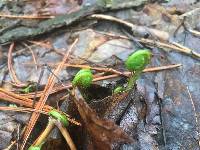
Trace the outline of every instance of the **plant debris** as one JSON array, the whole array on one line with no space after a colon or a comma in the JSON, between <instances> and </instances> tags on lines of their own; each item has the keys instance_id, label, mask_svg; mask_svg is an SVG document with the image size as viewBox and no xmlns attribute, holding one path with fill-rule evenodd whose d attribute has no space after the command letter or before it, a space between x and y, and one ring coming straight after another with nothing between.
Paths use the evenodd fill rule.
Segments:
<instances>
[{"instance_id":1,"label":"plant debris","mask_svg":"<svg viewBox=\"0 0 200 150\"><path fill-rule=\"evenodd\" d=\"M0 1L0 86L0 116L1 120L0 131L0 149L28 149L46 127L48 120L48 113L53 109L66 116L70 125L65 129L60 122L56 124L60 129L54 128L41 149L70 149L68 143L74 143L74 149L151 149L199 149L200 134L199 119L198 115L200 102L199 101L200 67L199 63L200 57L200 27L199 22L200 2L196 0L186 0L182 1L176 0L165 1L145 0L66 0L30 1L24 0L8 1ZM146 68L138 73L139 78L133 75L137 75L136 71L129 72L126 67L126 60L130 55L142 49L148 49L152 57ZM80 95L77 89L72 93L76 85L72 82L77 72L82 69L91 71L93 78L89 78L89 85ZM133 77L134 84L130 84L130 90L126 90L129 77ZM114 90L120 86L119 94ZM63 140L70 136L72 140Z\"/></svg>"},{"instance_id":2,"label":"plant debris","mask_svg":"<svg viewBox=\"0 0 200 150\"><path fill-rule=\"evenodd\" d=\"M92 144L90 148L101 149L111 149L113 143L116 142L131 142L132 140L127 134L123 132L123 130L118 127L115 123L111 121L106 119L102 119L98 117L96 113L90 108L82 97L78 89L75 89L74 92L74 101L83 120L85 124L86 128L89 133L89 136L91 136Z\"/></svg>"}]
</instances>

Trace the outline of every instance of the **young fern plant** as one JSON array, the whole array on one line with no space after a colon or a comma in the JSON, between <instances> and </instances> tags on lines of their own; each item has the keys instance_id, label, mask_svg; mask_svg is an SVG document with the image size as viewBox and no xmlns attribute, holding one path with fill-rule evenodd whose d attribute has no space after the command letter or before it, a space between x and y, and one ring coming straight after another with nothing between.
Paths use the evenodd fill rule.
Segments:
<instances>
[{"instance_id":1,"label":"young fern plant","mask_svg":"<svg viewBox=\"0 0 200 150\"><path fill-rule=\"evenodd\" d=\"M77 87L78 87L81 93L84 98L84 99L88 100L89 99L88 96L88 91L87 91L89 87L90 87L92 83L93 77L92 73L90 69L81 69L75 76L72 82L72 84L74 88Z\"/></svg>"},{"instance_id":2,"label":"young fern plant","mask_svg":"<svg viewBox=\"0 0 200 150\"><path fill-rule=\"evenodd\" d=\"M139 50L135 52L131 55L128 58L125 63L126 68L130 71L132 72L131 77L129 79L128 84L126 88L126 90L128 90L132 89L136 81L140 76L142 72L145 68L150 62L151 58L151 52L149 50L145 49L140 49L142 50Z\"/></svg>"},{"instance_id":3,"label":"young fern plant","mask_svg":"<svg viewBox=\"0 0 200 150\"><path fill-rule=\"evenodd\" d=\"M37 139L34 143L34 144L29 147L28 150L39 150L43 147L42 146L45 142L48 136L53 129L56 125L56 124L58 121L65 127L67 127L69 125L67 117L63 114L54 109L52 110L48 113L49 115L49 121L45 129ZM61 132L63 135L65 138L65 134L62 133L64 132Z\"/></svg>"},{"instance_id":4,"label":"young fern plant","mask_svg":"<svg viewBox=\"0 0 200 150\"><path fill-rule=\"evenodd\" d=\"M92 83L93 77L92 73L90 69L81 69L75 76L72 82L72 85L75 87L77 87L81 89L85 89L89 87L90 87L91 83Z\"/></svg>"}]
</instances>

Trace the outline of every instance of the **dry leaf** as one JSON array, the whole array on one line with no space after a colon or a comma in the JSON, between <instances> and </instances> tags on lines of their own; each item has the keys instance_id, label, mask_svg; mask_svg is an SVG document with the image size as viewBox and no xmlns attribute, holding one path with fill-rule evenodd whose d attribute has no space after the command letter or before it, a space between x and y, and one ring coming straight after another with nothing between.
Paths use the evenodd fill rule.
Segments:
<instances>
[{"instance_id":1,"label":"dry leaf","mask_svg":"<svg viewBox=\"0 0 200 150\"><path fill-rule=\"evenodd\" d=\"M118 126L112 121L107 119L102 119L97 116L96 112L92 110L84 100L78 89L75 89L73 95L74 93L74 101L77 107L81 117L83 120L85 124L87 130L92 138L92 145L94 149L107 150L111 149L112 144L115 142L132 142L133 140Z\"/></svg>"}]
</instances>

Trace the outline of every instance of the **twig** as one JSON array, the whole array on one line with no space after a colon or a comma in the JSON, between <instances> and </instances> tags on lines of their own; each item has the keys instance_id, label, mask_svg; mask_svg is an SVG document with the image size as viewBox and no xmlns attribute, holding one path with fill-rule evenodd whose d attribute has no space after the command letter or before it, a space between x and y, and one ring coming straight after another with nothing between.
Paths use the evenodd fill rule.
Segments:
<instances>
[{"instance_id":1,"label":"twig","mask_svg":"<svg viewBox=\"0 0 200 150\"><path fill-rule=\"evenodd\" d=\"M189 29L186 30L188 31L195 36L196 36L200 37L200 32L195 30Z\"/></svg>"},{"instance_id":2,"label":"twig","mask_svg":"<svg viewBox=\"0 0 200 150\"><path fill-rule=\"evenodd\" d=\"M176 68L182 66L182 64L177 64L173 65L163 66L158 67L148 68L144 69L144 72L150 72L159 71L171 69ZM54 87L52 91L49 93L52 94L62 90L71 88L72 86L72 84L69 84L63 87L64 86L58 86ZM97 81L109 79L118 77L121 75L117 74L112 74L114 75L103 76L95 78L94 79L93 81L95 82ZM21 95L28 98L33 98L34 93L33 95L33 93L28 93L30 94L19 94ZM132 75L131 74L131 72L121 72L126 76ZM37 97L39 97L43 94L42 93L41 91L38 91Z\"/></svg>"},{"instance_id":3,"label":"twig","mask_svg":"<svg viewBox=\"0 0 200 150\"><path fill-rule=\"evenodd\" d=\"M184 46L183 46L180 44L173 42L172 44L160 42L155 41L147 39L142 39L144 38L138 40L141 41L143 43L153 46L157 45L158 47L163 48L167 48L169 49L178 51L194 57L200 58L200 54L196 52L195 52L192 50Z\"/></svg>"},{"instance_id":4,"label":"twig","mask_svg":"<svg viewBox=\"0 0 200 150\"><path fill-rule=\"evenodd\" d=\"M31 47L25 43L23 41L23 45L28 48L29 51L31 52L34 64L35 64L35 68L37 71L37 63L35 55Z\"/></svg>"},{"instance_id":5,"label":"twig","mask_svg":"<svg viewBox=\"0 0 200 150\"><path fill-rule=\"evenodd\" d=\"M11 144L6 148L2 150L8 150L12 149L12 148L16 143L16 141L12 141Z\"/></svg>"},{"instance_id":6,"label":"twig","mask_svg":"<svg viewBox=\"0 0 200 150\"><path fill-rule=\"evenodd\" d=\"M88 65L78 65L70 64L66 64L63 66L70 67L85 68L99 71L108 72L120 75L127 76L125 74L112 68L108 68L98 67L92 67Z\"/></svg>"},{"instance_id":7,"label":"twig","mask_svg":"<svg viewBox=\"0 0 200 150\"><path fill-rule=\"evenodd\" d=\"M35 141L33 144L35 146L39 146L43 143L44 143L48 136L55 126L57 126L62 134L66 140L66 141L68 144L71 150L76 150L76 148L67 130L62 124L60 121L53 118L49 117L49 120L47 125L45 129Z\"/></svg>"},{"instance_id":8,"label":"twig","mask_svg":"<svg viewBox=\"0 0 200 150\"><path fill-rule=\"evenodd\" d=\"M54 85L55 81L55 76L53 75L52 74L49 78L47 85L46 84L45 88L43 92L43 95L41 96L39 101L35 108L38 110L42 110L51 91ZM23 150L28 139L32 131L34 126L35 126L35 124L38 119L40 114L35 112L32 115L30 120L23 137L23 142L21 148ZM71 53L72 50L76 43L77 43L78 39L76 39L67 52L62 61L59 65L55 71L56 76L57 75L68 58L70 53Z\"/></svg>"},{"instance_id":9,"label":"twig","mask_svg":"<svg viewBox=\"0 0 200 150\"><path fill-rule=\"evenodd\" d=\"M173 34L173 35L175 38L177 34L181 27L183 27L185 30L185 21L186 17L182 17L184 18L181 20L181 22L176 29Z\"/></svg>"},{"instance_id":10,"label":"twig","mask_svg":"<svg viewBox=\"0 0 200 150\"><path fill-rule=\"evenodd\" d=\"M196 52L195 52L192 50L178 43L174 42L171 43L173 44L179 48L181 49L179 50L187 54L200 58L200 54Z\"/></svg>"},{"instance_id":11,"label":"twig","mask_svg":"<svg viewBox=\"0 0 200 150\"><path fill-rule=\"evenodd\" d=\"M55 16L44 16L30 15L12 15L4 14L0 14L0 17L10 18L23 19L46 19L55 18Z\"/></svg>"},{"instance_id":12,"label":"twig","mask_svg":"<svg viewBox=\"0 0 200 150\"><path fill-rule=\"evenodd\" d=\"M16 146L17 150L19 150L19 141L21 136L25 130L25 126L22 131L22 133L20 129L20 124L18 124L17 133L17 137L16 142L17 140Z\"/></svg>"},{"instance_id":13,"label":"twig","mask_svg":"<svg viewBox=\"0 0 200 150\"><path fill-rule=\"evenodd\" d=\"M175 68L180 67L183 65L181 64L174 64L172 65L162 66L158 67L148 68L144 69L143 72L152 72L166 70Z\"/></svg>"},{"instance_id":14,"label":"twig","mask_svg":"<svg viewBox=\"0 0 200 150\"><path fill-rule=\"evenodd\" d=\"M8 53L8 66L9 74L12 80L16 85L16 86L21 87L25 86L25 84L21 83L20 79L19 81L14 70L12 66L12 52L13 50L15 45L14 42L10 45L10 47Z\"/></svg>"},{"instance_id":15,"label":"twig","mask_svg":"<svg viewBox=\"0 0 200 150\"><path fill-rule=\"evenodd\" d=\"M37 146L42 145L40 144L44 142L44 141L48 136L55 126L55 124L56 120L51 118L49 118L49 121L45 129L35 141L33 144L33 145Z\"/></svg>"},{"instance_id":16,"label":"twig","mask_svg":"<svg viewBox=\"0 0 200 150\"><path fill-rule=\"evenodd\" d=\"M0 88L0 94L1 100L3 100L13 103L21 105L28 107L32 107L33 103L34 102L30 99L20 95L16 94L12 92L10 92L4 89ZM46 106L42 109L46 112L47 112L52 109L52 107L47 105L44 105Z\"/></svg>"},{"instance_id":17,"label":"twig","mask_svg":"<svg viewBox=\"0 0 200 150\"><path fill-rule=\"evenodd\" d=\"M198 116L196 110L196 108L194 102L192 98L192 96L188 87L187 85L187 89L189 96L189 98L191 102L195 117L196 128L198 136L198 143L200 147L200 134L199 125Z\"/></svg>"},{"instance_id":18,"label":"twig","mask_svg":"<svg viewBox=\"0 0 200 150\"><path fill-rule=\"evenodd\" d=\"M165 70L175 68L182 66L182 64L177 64L175 65L163 66L159 67L149 68L144 69L143 72L152 72ZM112 78L120 77L119 76L118 74L112 74L114 75L102 76L104 77L99 77L93 80L95 83L95 81L104 80ZM124 72L125 75L130 76L131 74L131 72Z\"/></svg>"},{"instance_id":19,"label":"twig","mask_svg":"<svg viewBox=\"0 0 200 150\"><path fill-rule=\"evenodd\" d=\"M196 8L183 14L178 17L181 18L181 19L185 17L191 16L195 14L199 14L200 10L200 8Z\"/></svg>"},{"instance_id":20,"label":"twig","mask_svg":"<svg viewBox=\"0 0 200 150\"><path fill-rule=\"evenodd\" d=\"M11 111L20 112L24 112L28 113L35 112L41 113L47 115L48 115L48 112L46 111L39 111L35 109L22 107L15 107L17 108L13 107L5 106L0 106L0 110L3 111Z\"/></svg>"},{"instance_id":21,"label":"twig","mask_svg":"<svg viewBox=\"0 0 200 150\"><path fill-rule=\"evenodd\" d=\"M0 88L0 96L1 100L5 100L5 101L17 104L22 105L26 107L28 107L32 109L33 108L31 108L33 104L33 100L30 99L19 95L12 92L10 92L4 89ZM75 121L76 120L72 118L67 114L65 112L65 114L70 122L77 125L82 125L79 122ZM45 105L42 111L45 111L47 113L54 108L50 107L52 106L46 105Z\"/></svg>"},{"instance_id":22,"label":"twig","mask_svg":"<svg viewBox=\"0 0 200 150\"><path fill-rule=\"evenodd\" d=\"M124 73L119 71L112 68L98 67L93 67L88 65L84 65L74 64L65 63L63 67L69 67L78 68L82 68L94 70L105 72L108 72L121 75L124 76L126 76ZM50 67L55 67L59 64L48 63L47 65L52 66ZM43 66L43 64L38 65L41 66ZM25 65L29 65L31 64L27 64Z\"/></svg>"},{"instance_id":23,"label":"twig","mask_svg":"<svg viewBox=\"0 0 200 150\"><path fill-rule=\"evenodd\" d=\"M171 50L175 50L179 52L181 52L194 57L199 58L200 58L200 53L198 53L192 50L187 47L184 46L180 44L175 42L171 43L166 43L152 40L143 38L139 38L141 39L134 39L144 44L146 44L150 46L155 46L155 45L159 47L160 48L164 48L162 49L166 48ZM109 36L116 38L120 38L129 40L133 40L125 36L112 34L113 33L98 32L99 33Z\"/></svg>"},{"instance_id":24,"label":"twig","mask_svg":"<svg viewBox=\"0 0 200 150\"><path fill-rule=\"evenodd\" d=\"M94 14L90 16L89 17L89 18L98 19L107 20L119 23L124 25L130 28L131 28L132 32L135 34L141 36L139 37L144 37L145 35L149 35L149 33L154 36L163 41L168 41L169 39L169 34L166 32L155 29L150 28L143 26L138 26L126 21L120 19L112 16L99 14Z\"/></svg>"},{"instance_id":25,"label":"twig","mask_svg":"<svg viewBox=\"0 0 200 150\"><path fill-rule=\"evenodd\" d=\"M76 148L75 144L74 144L72 139L71 138L69 133L65 127L64 128L61 122L57 120L55 123L55 124L59 129L64 137L69 146L71 150L76 150Z\"/></svg>"}]
</instances>

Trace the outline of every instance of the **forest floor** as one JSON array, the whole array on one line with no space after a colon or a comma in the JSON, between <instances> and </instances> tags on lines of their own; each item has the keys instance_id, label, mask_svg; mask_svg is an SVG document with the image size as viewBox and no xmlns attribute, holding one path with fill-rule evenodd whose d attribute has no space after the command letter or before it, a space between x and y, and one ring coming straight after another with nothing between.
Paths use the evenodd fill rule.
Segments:
<instances>
[{"instance_id":1,"label":"forest floor","mask_svg":"<svg viewBox=\"0 0 200 150\"><path fill-rule=\"evenodd\" d=\"M12 1L6 0L0 2L0 114L0 149L8 150L27 149L32 145L36 145L38 138L51 119L49 113L52 109L56 109L67 117L70 125L66 128L57 120L53 119L56 123L49 135L43 139L41 150L80 149L96 149L105 150L113 149L172 150L198 150L200 146L200 30L200 0L163 0L158 1L148 0L56 0L39 1L25 0ZM128 79L134 74L126 70L125 63L128 56L139 49L147 49L153 54L150 63L145 69L131 90L117 94L113 92L116 87L121 86L126 87ZM76 73L83 68L92 69L93 77L92 85L83 92L72 86L72 81Z\"/></svg>"}]
</instances>

